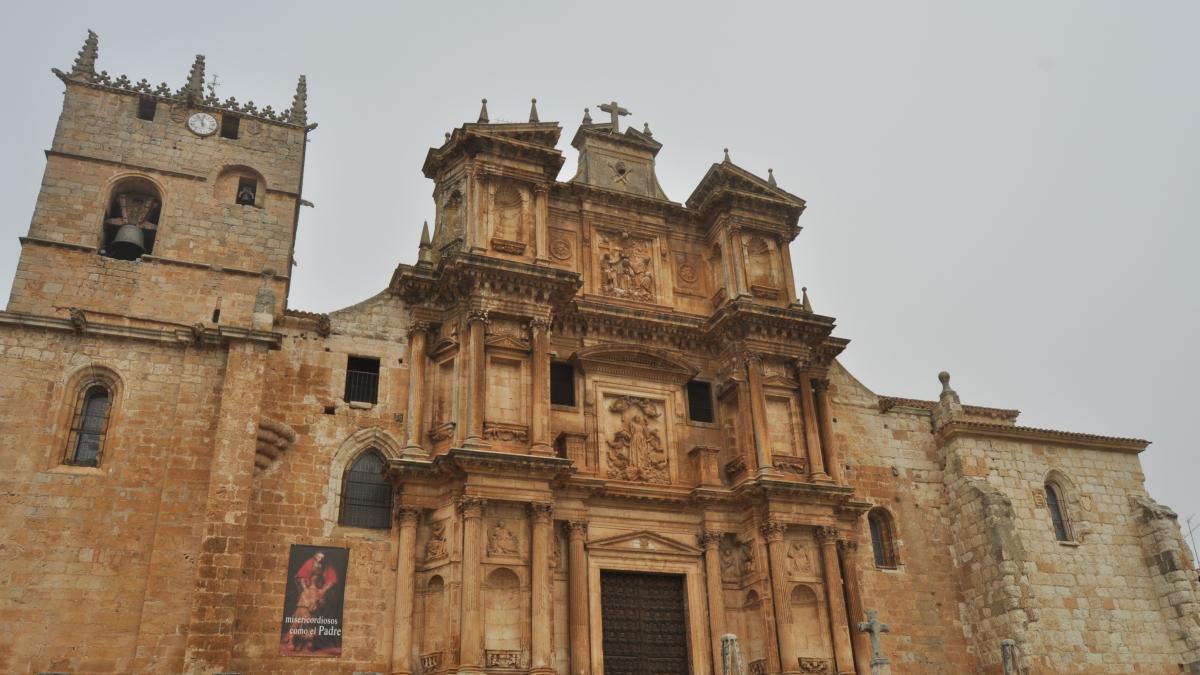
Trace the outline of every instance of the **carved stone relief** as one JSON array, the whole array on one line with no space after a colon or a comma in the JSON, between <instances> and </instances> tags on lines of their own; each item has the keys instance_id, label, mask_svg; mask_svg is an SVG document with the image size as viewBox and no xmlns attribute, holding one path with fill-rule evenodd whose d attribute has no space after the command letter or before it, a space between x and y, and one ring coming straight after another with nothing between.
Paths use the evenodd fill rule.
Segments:
<instances>
[{"instance_id":1,"label":"carved stone relief","mask_svg":"<svg viewBox=\"0 0 1200 675\"><path fill-rule=\"evenodd\" d=\"M517 538L505 524L503 520L497 520L488 533L488 544L487 551L490 556L514 556L518 555L518 542Z\"/></svg>"},{"instance_id":2,"label":"carved stone relief","mask_svg":"<svg viewBox=\"0 0 1200 675\"><path fill-rule=\"evenodd\" d=\"M722 580L732 582L740 582L745 576L754 572L756 568L756 561L753 543L742 542L731 536L725 538L721 546Z\"/></svg>"},{"instance_id":3,"label":"carved stone relief","mask_svg":"<svg viewBox=\"0 0 1200 675\"><path fill-rule=\"evenodd\" d=\"M599 239L601 286L601 292L610 296L650 302L654 301L656 296L655 281L651 240L634 238L627 233L601 233Z\"/></svg>"},{"instance_id":4,"label":"carved stone relief","mask_svg":"<svg viewBox=\"0 0 1200 675\"><path fill-rule=\"evenodd\" d=\"M703 296L702 261L696 256L682 252L675 252L675 287L678 293Z\"/></svg>"},{"instance_id":5,"label":"carved stone relief","mask_svg":"<svg viewBox=\"0 0 1200 675\"><path fill-rule=\"evenodd\" d=\"M662 423L662 403L641 397L629 396L618 396L612 398L608 406L611 433L607 441L608 478L624 480L664 484L670 482L667 458L659 428Z\"/></svg>"},{"instance_id":6,"label":"carved stone relief","mask_svg":"<svg viewBox=\"0 0 1200 675\"><path fill-rule=\"evenodd\" d=\"M787 554L787 563L790 574L805 576L813 574L814 570L812 552L805 546L802 543L793 541L789 543Z\"/></svg>"},{"instance_id":7,"label":"carved stone relief","mask_svg":"<svg viewBox=\"0 0 1200 675\"><path fill-rule=\"evenodd\" d=\"M427 562L446 557L448 553L446 534L446 524L442 521L436 521L431 524L430 531L430 536L425 548L425 559Z\"/></svg>"}]
</instances>

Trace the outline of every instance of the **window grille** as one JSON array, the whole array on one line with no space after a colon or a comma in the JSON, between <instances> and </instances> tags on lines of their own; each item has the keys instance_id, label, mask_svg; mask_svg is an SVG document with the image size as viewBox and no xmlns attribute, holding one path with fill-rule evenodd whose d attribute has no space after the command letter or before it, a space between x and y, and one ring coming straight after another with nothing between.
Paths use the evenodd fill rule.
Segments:
<instances>
[{"instance_id":1,"label":"window grille","mask_svg":"<svg viewBox=\"0 0 1200 675\"><path fill-rule=\"evenodd\" d=\"M687 393L689 417L690 421L711 423L715 421L715 414L712 393L712 385L708 382L694 380L687 383Z\"/></svg>"},{"instance_id":2,"label":"window grille","mask_svg":"<svg viewBox=\"0 0 1200 675\"><path fill-rule=\"evenodd\" d=\"M378 402L378 384L380 365L378 358L348 357L344 399L348 402L361 402L373 405Z\"/></svg>"},{"instance_id":3,"label":"window grille","mask_svg":"<svg viewBox=\"0 0 1200 675\"><path fill-rule=\"evenodd\" d=\"M339 522L341 525L377 529L391 529L392 489L385 479L383 473L385 462L382 456L375 450L370 450L354 461L345 474Z\"/></svg>"},{"instance_id":4,"label":"window grille","mask_svg":"<svg viewBox=\"0 0 1200 675\"><path fill-rule=\"evenodd\" d=\"M73 417L68 449L68 464L93 467L98 466L100 456L107 428L111 404L109 391L102 385L92 384L83 392Z\"/></svg>"},{"instance_id":5,"label":"window grille","mask_svg":"<svg viewBox=\"0 0 1200 675\"><path fill-rule=\"evenodd\" d=\"M1051 483L1045 483L1046 501L1051 517L1056 539L1059 541L1070 541L1070 531L1069 524L1063 512L1059 491L1056 486Z\"/></svg>"},{"instance_id":6,"label":"window grille","mask_svg":"<svg viewBox=\"0 0 1200 675\"><path fill-rule=\"evenodd\" d=\"M898 566L895 545L895 534L890 515L882 509L874 509L868 513L868 521L873 548L875 567L886 569L893 569Z\"/></svg>"}]
</instances>

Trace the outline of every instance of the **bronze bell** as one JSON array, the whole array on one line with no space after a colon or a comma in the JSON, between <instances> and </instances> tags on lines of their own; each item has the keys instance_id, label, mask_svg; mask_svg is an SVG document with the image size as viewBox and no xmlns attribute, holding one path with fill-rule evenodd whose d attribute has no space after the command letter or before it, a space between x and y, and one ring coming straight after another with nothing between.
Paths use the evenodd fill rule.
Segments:
<instances>
[{"instance_id":1,"label":"bronze bell","mask_svg":"<svg viewBox=\"0 0 1200 675\"><path fill-rule=\"evenodd\" d=\"M107 252L111 257L124 260L135 260L146 253L145 244L145 234L142 228L132 224L122 224L113 240L107 247Z\"/></svg>"}]
</instances>

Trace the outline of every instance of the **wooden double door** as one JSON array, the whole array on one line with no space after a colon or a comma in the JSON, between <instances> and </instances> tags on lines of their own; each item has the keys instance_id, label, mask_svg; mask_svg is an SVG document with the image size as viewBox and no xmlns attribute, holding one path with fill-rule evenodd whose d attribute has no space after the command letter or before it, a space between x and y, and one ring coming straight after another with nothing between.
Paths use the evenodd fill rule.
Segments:
<instances>
[{"instance_id":1,"label":"wooden double door","mask_svg":"<svg viewBox=\"0 0 1200 675\"><path fill-rule=\"evenodd\" d=\"M686 610L683 575L601 571L601 600L604 664L605 675L686 675L690 674Z\"/></svg>"}]
</instances>

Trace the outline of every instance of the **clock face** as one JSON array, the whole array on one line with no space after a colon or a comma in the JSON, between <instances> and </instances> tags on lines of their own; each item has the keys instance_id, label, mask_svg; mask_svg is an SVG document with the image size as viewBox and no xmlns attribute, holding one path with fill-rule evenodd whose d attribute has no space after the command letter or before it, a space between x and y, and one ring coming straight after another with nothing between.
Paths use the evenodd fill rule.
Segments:
<instances>
[{"instance_id":1,"label":"clock face","mask_svg":"<svg viewBox=\"0 0 1200 675\"><path fill-rule=\"evenodd\" d=\"M190 130L194 133L201 136L206 136L215 132L217 128L217 122L214 116L205 112L198 112L193 114L188 118L187 125Z\"/></svg>"}]
</instances>

